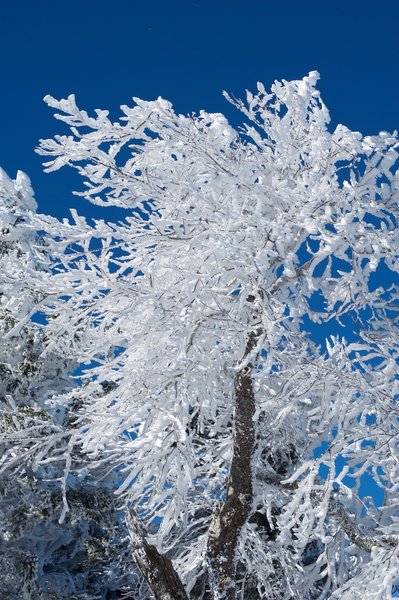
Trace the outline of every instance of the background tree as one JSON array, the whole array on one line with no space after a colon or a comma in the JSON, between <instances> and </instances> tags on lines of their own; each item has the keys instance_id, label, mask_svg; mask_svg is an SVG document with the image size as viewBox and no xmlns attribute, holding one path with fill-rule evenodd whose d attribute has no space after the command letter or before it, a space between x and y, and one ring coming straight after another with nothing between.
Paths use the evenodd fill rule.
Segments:
<instances>
[{"instance_id":1,"label":"background tree","mask_svg":"<svg viewBox=\"0 0 399 600\"><path fill-rule=\"evenodd\" d=\"M136 598L269 598L389 598L397 581L398 534L396 493L398 482L397 411L397 210L398 206L397 137L385 133L367 138L342 126L328 131L329 115L315 87L319 75L314 71L301 81L275 83L270 94L259 83L256 95L248 93L246 103L229 98L243 113L244 125L237 133L221 114L177 115L166 100L147 102L135 98L133 108L122 106L123 118L115 124L99 109L93 118L77 108L74 97L59 101L46 97L72 134L42 141L38 152L49 157L47 171L73 165L85 179L84 197L98 205L125 207L129 214L122 223L87 222L74 211L72 223L38 215L34 226L43 232L53 261L51 272L29 274L29 286L47 291L40 308L46 316L46 352L56 351L73 364L86 364L76 406L71 405L71 392L60 392L52 400L71 415L58 442L54 431L41 432L40 441L29 431L14 441L13 459L23 461L27 448L39 467L55 459L64 461L62 484L66 519L70 475L84 480L108 469L118 481L117 495L124 502L133 555L149 587L134 592ZM383 493L383 501L378 505L361 491L368 476ZM323 339L324 331L335 331L335 338ZM7 335L17 334L18 324Z\"/></svg>"},{"instance_id":2,"label":"background tree","mask_svg":"<svg viewBox=\"0 0 399 600\"><path fill-rule=\"evenodd\" d=\"M49 340L42 326L38 311L49 290L44 290L35 274L40 271L41 277L50 272L50 260L45 240L36 233L32 222L36 205L28 178L20 171L14 182L1 170L0 177L0 326L2 337L0 344L0 402L1 452L3 467L0 477L1 536L0 549L0 597L9 600L55 600L61 598L91 598L106 594L108 599L119 598L123 588L133 590L136 579L125 543L118 538L127 535L117 514L113 495L114 481L111 477L94 482L87 478L83 481L70 476L64 483L68 490L69 518L66 524L62 517L63 507L62 486L65 462L62 440L70 425L70 418L79 402L74 381L69 375L77 365L49 348ZM71 393L70 405L59 406L54 399L59 393ZM50 461L45 460L46 440L51 440L53 455ZM82 467L83 459L76 451L69 458ZM37 286L31 286L34 278Z\"/></svg>"}]
</instances>

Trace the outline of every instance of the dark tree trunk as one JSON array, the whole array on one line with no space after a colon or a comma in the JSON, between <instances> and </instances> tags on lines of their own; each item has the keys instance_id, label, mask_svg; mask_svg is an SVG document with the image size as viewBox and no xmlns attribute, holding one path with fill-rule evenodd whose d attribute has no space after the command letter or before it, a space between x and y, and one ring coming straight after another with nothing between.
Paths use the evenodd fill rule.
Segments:
<instances>
[{"instance_id":1,"label":"dark tree trunk","mask_svg":"<svg viewBox=\"0 0 399 600\"><path fill-rule=\"evenodd\" d=\"M210 580L215 600L236 600L236 548L241 529L247 521L252 511L253 490L252 479L252 461L255 445L255 398L252 375L253 366L250 362L235 375L235 387L234 446L232 463L227 485L226 498L215 516L208 543L208 561L210 572ZM250 333L247 343L244 359L248 357L255 348L261 331Z\"/></svg>"}]
</instances>

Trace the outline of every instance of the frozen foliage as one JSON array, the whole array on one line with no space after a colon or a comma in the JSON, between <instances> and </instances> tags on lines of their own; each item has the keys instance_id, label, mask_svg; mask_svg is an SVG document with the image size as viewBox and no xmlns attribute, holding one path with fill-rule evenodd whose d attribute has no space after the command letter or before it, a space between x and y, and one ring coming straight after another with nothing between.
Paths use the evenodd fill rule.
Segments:
<instances>
[{"instance_id":1,"label":"frozen foliage","mask_svg":"<svg viewBox=\"0 0 399 600\"><path fill-rule=\"evenodd\" d=\"M331 133L328 113L315 86L319 75L314 71L300 81L274 83L270 94L261 86L243 102L227 97L243 114L243 128L236 132L222 114L177 115L165 99L149 102L135 98L133 107L122 106L122 120L112 123L107 111L97 110L93 117L78 108L72 95L66 100L45 99L70 128L70 134L42 141L38 152L47 157L47 172L68 165L78 170L86 185L81 195L94 204L127 208L124 222L87 221L74 211L70 222L30 213L28 232L39 230L52 264L45 269L24 266L41 248L30 250L28 233L26 255L5 254L6 298L19 297L20 271L32 305L20 308L5 338L20 340L32 314L39 311L43 318L40 360L54 366L53 354L64 360L63 375L70 365L83 365L72 390L59 381L56 389L40 389L40 402L49 409L49 425L42 426L38 414L18 428L3 468L31 474L34 485L53 463L60 472L58 489L63 501L61 526L73 530L73 482L80 481L94 494L93 480L100 472L117 482L115 503L123 503L135 561L149 585L130 589L136 599L255 599L378 598L389 598L398 582L398 276L398 141L395 133L365 137L340 125ZM364 496L368 481L380 492ZM339 332L334 338L323 339L326 330ZM61 423L54 415L55 409L65 415ZM47 388L53 387L51 374L46 375Z\"/></svg>"},{"instance_id":2,"label":"frozen foliage","mask_svg":"<svg viewBox=\"0 0 399 600\"><path fill-rule=\"evenodd\" d=\"M9 600L26 600L103 597L108 589L111 600L113 590L131 585L126 569L132 571L125 543L116 540L124 533L113 497L114 481L109 478L100 486L86 477L84 482L72 479L68 480L70 511L68 523L59 523L63 508L62 490L59 481L64 477L65 453L62 444L63 437L69 438L68 412L52 398L75 387L69 376L73 363L53 351L47 352L48 342L44 330L30 320L36 316L42 301L46 301L38 279L36 289L32 283L38 272L44 277L50 266L47 247L32 225L33 212L36 206L28 180L21 172L13 182L1 171L0 176L0 328L0 419L2 468L0 475L0 504L1 510L0 533L0 597ZM51 440L53 455L50 462L45 460L47 439ZM73 460L83 464L83 459L75 453ZM124 562L123 570L117 567Z\"/></svg>"}]
</instances>

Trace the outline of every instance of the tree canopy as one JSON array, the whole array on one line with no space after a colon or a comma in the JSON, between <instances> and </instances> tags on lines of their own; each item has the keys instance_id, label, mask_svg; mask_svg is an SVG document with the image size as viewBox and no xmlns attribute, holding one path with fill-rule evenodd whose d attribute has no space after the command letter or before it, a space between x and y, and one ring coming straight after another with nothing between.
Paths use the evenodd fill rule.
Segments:
<instances>
[{"instance_id":1,"label":"tree canopy","mask_svg":"<svg viewBox=\"0 0 399 600\"><path fill-rule=\"evenodd\" d=\"M225 96L242 113L242 126L235 130L222 114L177 115L167 100L145 101L135 98L133 107L123 106L121 120L112 122L107 111L97 110L92 117L77 107L74 96L58 101L47 95L46 101L70 132L39 143L48 173L68 165L82 176L85 189L77 193L93 204L126 208L126 217L119 222L83 218L73 208L70 221L36 213L26 177L19 175L14 183L3 175L1 207L1 323L4 333L0 356L8 387L0 392L4 419L1 502L7 517L4 528L5 548L15 547L27 527L36 540L52 531L64 559L30 541L34 567L25 576L38 598L103 598L120 597L192 600L358 598L391 598L398 581L398 224L398 139L396 133L365 136L339 125L331 132L328 112L316 87L318 73L312 72L302 80L275 82L268 93L262 84L243 101ZM50 520L32 511L17 534L9 494L10 476L23 508L28 492L40 507L46 494L54 494ZM51 572L65 577L64 591L43 574ZM97 543L101 557L92 568L88 551ZM89 514L90 500L99 496L107 501ZM101 574L94 587L89 581L91 569ZM35 520L45 533L32 530Z\"/></svg>"}]
</instances>

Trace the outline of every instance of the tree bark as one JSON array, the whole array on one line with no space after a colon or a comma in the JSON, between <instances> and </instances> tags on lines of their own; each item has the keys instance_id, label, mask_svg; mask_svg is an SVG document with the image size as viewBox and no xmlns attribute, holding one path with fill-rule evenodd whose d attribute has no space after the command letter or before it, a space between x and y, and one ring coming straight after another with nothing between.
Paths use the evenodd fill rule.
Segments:
<instances>
[{"instance_id":1,"label":"tree bark","mask_svg":"<svg viewBox=\"0 0 399 600\"><path fill-rule=\"evenodd\" d=\"M172 561L167 557L159 552L155 546L148 543L147 539L147 535L139 521L133 509L130 510L129 526L133 556L138 567L145 578L155 600L189 600L183 585L173 566Z\"/></svg>"},{"instance_id":2,"label":"tree bark","mask_svg":"<svg viewBox=\"0 0 399 600\"><path fill-rule=\"evenodd\" d=\"M236 600L236 549L240 531L247 521L252 509L253 492L252 475L252 459L255 447L255 397L252 376L253 364L249 362L236 374L234 383L235 395L234 440L233 457L227 485L226 498L215 515L208 542L207 555L210 574L210 582L215 600ZM257 331L250 334L247 343L244 355L244 361L255 348L261 332Z\"/></svg>"}]
</instances>

